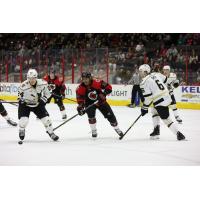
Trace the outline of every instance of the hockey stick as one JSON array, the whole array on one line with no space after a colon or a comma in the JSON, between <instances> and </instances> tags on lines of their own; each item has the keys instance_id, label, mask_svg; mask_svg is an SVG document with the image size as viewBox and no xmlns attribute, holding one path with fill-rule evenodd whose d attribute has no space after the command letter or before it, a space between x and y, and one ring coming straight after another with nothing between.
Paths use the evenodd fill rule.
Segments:
<instances>
[{"instance_id":1,"label":"hockey stick","mask_svg":"<svg viewBox=\"0 0 200 200\"><path fill-rule=\"evenodd\" d=\"M54 131L68 122L79 115L80 114L76 114L70 118L59 125L53 129ZM90 105L86 108L85 109L84 111L86 111L97 103L99 102L97 101L94 102L94 103Z\"/></svg>"},{"instance_id":2,"label":"hockey stick","mask_svg":"<svg viewBox=\"0 0 200 200\"><path fill-rule=\"evenodd\" d=\"M124 136L120 136L119 138L120 140L123 139L123 138L133 126L139 119L142 115L140 114L137 118L126 131L123 135Z\"/></svg>"},{"instance_id":3,"label":"hockey stick","mask_svg":"<svg viewBox=\"0 0 200 200\"><path fill-rule=\"evenodd\" d=\"M78 102L72 99L64 97L66 98L63 98L76 103ZM54 93L51 94L54 96L60 98L62 98L62 96L60 96Z\"/></svg>"},{"instance_id":4,"label":"hockey stick","mask_svg":"<svg viewBox=\"0 0 200 200\"><path fill-rule=\"evenodd\" d=\"M18 104L18 102L14 102L14 101L5 101L6 100L0 99L0 103L8 103L15 106L19 106L17 105ZM16 103L17 103L17 104Z\"/></svg>"}]
</instances>

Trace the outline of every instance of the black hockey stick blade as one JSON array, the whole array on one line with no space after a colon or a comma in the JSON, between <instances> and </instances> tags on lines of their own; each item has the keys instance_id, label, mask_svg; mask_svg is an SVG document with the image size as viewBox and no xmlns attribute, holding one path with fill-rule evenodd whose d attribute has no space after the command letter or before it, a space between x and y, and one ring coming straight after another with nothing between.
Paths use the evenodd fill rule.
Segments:
<instances>
[{"instance_id":1,"label":"black hockey stick blade","mask_svg":"<svg viewBox=\"0 0 200 200\"><path fill-rule=\"evenodd\" d=\"M142 115L140 114L137 118L125 132L122 137L121 135L119 138L119 140L120 140L124 139L123 138L134 125L139 119Z\"/></svg>"},{"instance_id":2,"label":"black hockey stick blade","mask_svg":"<svg viewBox=\"0 0 200 200\"><path fill-rule=\"evenodd\" d=\"M64 97L66 98L63 98L76 103L78 102L72 99ZM54 93L51 94L55 96L56 97L61 98L63 97Z\"/></svg>"},{"instance_id":3,"label":"black hockey stick blade","mask_svg":"<svg viewBox=\"0 0 200 200\"><path fill-rule=\"evenodd\" d=\"M70 118L59 125L52 130L54 131L68 122L79 115L80 114L76 114ZM95 101L94 103L90 105L86 108L85 107L85 111L86 111L93 106L97 104L95 103L98 103L98 101Z\"/></svg>"}]
</instances>

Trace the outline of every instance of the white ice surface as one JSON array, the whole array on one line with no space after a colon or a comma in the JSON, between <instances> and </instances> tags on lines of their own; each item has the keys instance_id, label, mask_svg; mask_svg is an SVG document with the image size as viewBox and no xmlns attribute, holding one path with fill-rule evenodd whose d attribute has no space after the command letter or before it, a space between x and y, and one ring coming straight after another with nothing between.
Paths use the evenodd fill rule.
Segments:
<instances>
[{"instance_id":1,"label":"white ice surface","mask_svg":"<svg viewBox=\"0 0 200 200\"><path fill-rule=\"evenodd\" d=\"M151 114L142 117L120 142L117 135L105 118L97 110L97 118L98 138L95 139L91 138L90 129L86 115L77 117L58 129L55 133L60 137L59 142L53 142L46 133L42 123L38 120L36 120L34 114L31 114L29 123L26 132L25 141L23 145L18 145L18 128L10 127L2 117L0 117L0 165L200 165L200 110L179 110L181 118L183 119L183 124L178 126L187 139L187 141L177 141L175 136L161 121L161 135L160 140L153 141L149 139L149 134L152 130L152 125ZM125 131L140 113L140 108L117 107L112 106L118 120L120 128ZM54 127L63 122L58 107L54 104L48 104L47 109L53 122ZM10 116L17 121L17 107L6 104L6 108ZM76 114L76 105L66 105L68 118Z\"/></svg>"}]
</instances>

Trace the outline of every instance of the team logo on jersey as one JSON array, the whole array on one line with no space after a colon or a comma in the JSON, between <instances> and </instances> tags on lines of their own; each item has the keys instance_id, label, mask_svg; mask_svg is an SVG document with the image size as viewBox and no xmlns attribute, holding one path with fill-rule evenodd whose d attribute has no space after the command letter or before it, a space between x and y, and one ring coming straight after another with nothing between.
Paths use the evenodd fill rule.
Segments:
<instances>
[{"instance_id":1,"label":"team logo on jersey","mask_svg":"<svg viewBox=\"0 0 200 200\"><path fill-rule=\"evenodd\" d=\"M97 92L96 91L92 91L88 93L88 96L90 100L97 100Z\"/></svg>"}]
</instances>

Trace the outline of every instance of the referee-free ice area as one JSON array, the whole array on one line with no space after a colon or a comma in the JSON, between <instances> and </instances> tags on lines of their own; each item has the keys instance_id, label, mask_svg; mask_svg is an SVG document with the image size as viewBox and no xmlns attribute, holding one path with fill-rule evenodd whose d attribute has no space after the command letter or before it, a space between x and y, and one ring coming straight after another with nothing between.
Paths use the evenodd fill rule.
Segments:
<instances>
[{"instance_id":1,"label":"referee-free ice area","mask_svg":"<svg viewBox=\"0 0 200 200\"><path fill-rule=\"evenodd\" d=\"M40 120L36 120L35 114L31 114L28 126L26 130L25 142L21 145L18 144L18 128L9 126L4 119L0 116L0 165L117 165L196 165L200 165L200 110L186 110L179 110L182 119L184 123L178 126L187 139L186 141L177 141L175 136L161 121L161 133L160 140L150 140L149 135L153 128L151 117L150 113L145 116L140 118L139 120L126 135L123 140L119 140L117 135L106 119L101 114L97 109L97 122L98 136L95 140L91 136L90 129L86 115L77 117L55 131L60 138L59 142L53 142L46 133L44 128ZM125 131L138 116L140 113L140 108L133 108L112 106L112 108L118 120L120 128ZM63 122L61 118L60 112L55 104L50 104L46 106L50 114L54 127ZM10 116L17 121L17 107L8 104L4 104ZM68 116L68 118L76 114L76 105L65 104ZM173 119L175 118L171 115Z\"/></svg>"}]
</instances>

